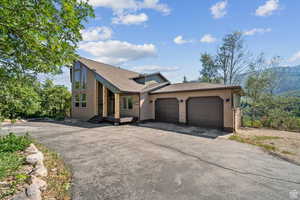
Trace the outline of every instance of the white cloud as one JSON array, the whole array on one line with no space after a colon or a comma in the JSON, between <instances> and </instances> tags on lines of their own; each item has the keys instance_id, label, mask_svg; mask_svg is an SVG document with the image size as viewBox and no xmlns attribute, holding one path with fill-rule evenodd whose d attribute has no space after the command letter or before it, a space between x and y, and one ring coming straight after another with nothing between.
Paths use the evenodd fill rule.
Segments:
<instances>
[{"instance_id":1,"label":"white cloud","mask_svg":"<svg viewBox=\"0 0 300 200\"><path fill-rule=\"evenodd\" d=\"M183 38L184 37L180 35L176 37L175 37L173 41L175 42L173 43L180 44L190 43L191 41L188 40L184 40Z\"/></svg>"},{"instance_id":2,"label":"white cloud","mask_svg":"<svg viewBox=\"0 0 300 200\"><path fill-rule=\"evenodd\" d=\"M213 43L217 41L216 37L215 39L211 34L206 34L201 38L200 42L205 43Z\"/></svg>"},{"instance_id":3,"label":"white cloud","mask_svg":"<svg viewBox=\"0 0 300 200\"><path fill-rule=\"evenodd\" d=\"M111 8L114 12L116 14L121 14L125 11L129 11L131 12L143 9L152 9L160 12L166 15L170 13L170 9L167 4L163 4L158 1L160 0L146 0L142 1L134 0L89 0L88 3L93 6L96 7L102 7Z\"/></svg>"},{"instance_id":4,"label":"white cloud","mask_svg":"<svg viewBox=\"0 0 300 200\"><path fill-rule=\"evenodd\" d=\"M213 16L213 18L218 19L224 17L227 13L227 12L226 8L228 3L227 0L223 0L225 1L221 1L217 3L210 8L211 12L211 13Z\"/></svg>"},{"instance_id":5,"label":"white cloud","mask_svg":"<svg viewBox=\"0 0 300 200\"><path fill-rule=\"evenodd\" d=\"M170 14L171 10L168 6L169 5L165 4L159 3L159 0L143 0L145 1L141 4L141 8L153 9L162 13L166 15Z\"/></svg>"},{"instance_id":6,"label":"white cloud","mask_svg":"<svg viewBox=\"0 0 300 200\"><path fill-rule=\"evenodd\" d=\"M269 16L273 14L273 12L277 10L278 8L279 10L279 0L269 0L267 1L266 1L264 5L258 7L255 14L258 16Z\"/></svg>"},{"instance_id":7,"label":"white cloud","mask_svg":"<svg viewBox=\"0 0 300 200\"><path fill-rule=\"evenodd\" d=\"M127 42L115 40L110 40L106 41L90 42L82 43L79 45L79 49L89 53L95 57L96 57L96 60L106 63L113 64L119 64L144 58L149 57L155 56L156 54L156 49L155 45L151 44L146 44L140 45L132 44Z\"/></svg>"},{"instance_id":8,"label":"white cloud","mask_svg":"<svg viewBox=\"0 0 300 200\"><path fill-rule=\"evenodd\" d=\"M248 30L243 32L243 34L249 36L254 35L258 33L262 34L265 33L270 32L273 30L270 28L265 28L267 29L261 28L253 28L255 29Z\"/></svg>"},{"instance_id":9,"label":"white cloud","mask_svg":"<svg viewBox=\"0 0 300 200\"><path fill-rule=\"evenodd\" d=\"M298 60L300 60L300 51L299 51L296 53L291 57L290 57L288 61L290 62L294 62Z\"/></svg>"},{"instance_id":10,"label":"white cloud","mask_svg":"<svg viewBox=\"0 0 300 200\"><path fill-rule=\"evenodd\" d=\"M106 27L102 26L104 27L93 27L86 29L82 30L81 33L83 40L84 41L88 41L105 40L110 39L112 36L113 32L110 28Z\"/></svg>"},{"instance_id":11,"label":"white cloud","mask_svg":"<svg viewBox=\"0 0 300 200\"><path fill-rule=\"evenodd\" d=\"M170 67L154 65L144 65L146 66L141 66L132 68L132 70L140 73L146 73L163 72L171 72L178 71L179 69L179 67Z\"/></svg>"},{"instance_id":12,"label":"white cloud","mask_svg":"<svg viewBox=\"0 0 300 200\"><path fill-rule=\"evenodd\" d=\"M140 24L147 21L148 20L148 16L144 13L142 13L137 15L131 14L125 15L121 15L114 18L113 17L112 23L117 24L124 24L128 25L135 24Z\"/></svg>"}]
</instances>

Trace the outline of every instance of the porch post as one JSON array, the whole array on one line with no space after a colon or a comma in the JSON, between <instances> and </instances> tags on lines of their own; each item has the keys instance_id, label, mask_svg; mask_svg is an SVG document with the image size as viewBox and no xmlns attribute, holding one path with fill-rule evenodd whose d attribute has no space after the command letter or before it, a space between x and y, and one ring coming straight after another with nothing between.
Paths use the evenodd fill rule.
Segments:
<instances>
[{"instance_id":1,"label":"porch post","mask_svg":"<svg viewBox=\"0 0 300 200\"><path fill-rule=\"evenodd\" d=\"M103 117L107 117L108 113L108 90L103 84Z\"/></svg>"},{"instance_id":2,"label":"porch post","mask_svg":"<svg viewBox=\"0 0 300 200\"><path fill-rule=\"evenodd\" d=\"M120 119L120 94L118 93L116 93L114 94L115 98L115 106L114 104L115 108L115 112L114 117L116 119Z\"/></svg>"}]
</instances>

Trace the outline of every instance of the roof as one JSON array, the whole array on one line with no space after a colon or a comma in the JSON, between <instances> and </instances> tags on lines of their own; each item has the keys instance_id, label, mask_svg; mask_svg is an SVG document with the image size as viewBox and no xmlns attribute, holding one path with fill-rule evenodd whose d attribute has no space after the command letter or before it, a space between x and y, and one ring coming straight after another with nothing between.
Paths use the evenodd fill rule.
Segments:
<instances>
[{"instance_id":1,"label":"roof","mask_svg":"<svg viewBox=\"0 0 300 200\"><path fill-rule=\"evenodd\" d=\"M172 84L151 92L151 94L168 93L176 92L193 91L210 90L229 89L241 89L241 87L239 86L228 86L221 84L203 83L201 83L197 82L199 83L182 83Z\"/></svg>"},{"instance_id":2,"label":"roof","mask_svg":"<svg viewBox=\"0 0 300 200\"><path fill-rule=\"evenodd\" d=\"M117 88L122 92L139 92L146 86L138 83L132 79L141 75L139 73L113 66L99 62L84 58L80 57L79 61L85 65L90 69L94 71L98 74L104 79L113 85Z\"/></svg>"},{"instance_id":3,"label":"roof","mask_svg":"<svg viewBox=\"0 0 300 200\"><path fill-rule=\"evenodd\" d=\"M134 78L134 79L139 78L150 77L148 76L158 75L159 76L167 82L169 82L169 80L159 72L153 72L155 73L143 74L139 74L139 76L135 77Z\"/></svg>"},{"instance_id":4,"label":"roof","mask_svg":"<svg viewBox=\"0 0 300 200\"><path fill-rule=\"evenodd\" d=\"M156 83L149 85L145 86L141 92L150 92L154 90L158 89L170 84L169 82L165 82L161 83Z\"/></svg>"}]
</instances>

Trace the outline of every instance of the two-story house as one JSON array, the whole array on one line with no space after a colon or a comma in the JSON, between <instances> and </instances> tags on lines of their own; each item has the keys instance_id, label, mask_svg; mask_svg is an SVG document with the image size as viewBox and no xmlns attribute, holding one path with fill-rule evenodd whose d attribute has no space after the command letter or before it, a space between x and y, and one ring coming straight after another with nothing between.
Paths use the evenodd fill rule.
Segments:
<instances>
[{"instance_id":1,"label":"two-story house","mask_svg":"<svg viewBox=\"0 0 300 200\"><path fill-rule=\"evenodd\" d=\"M240 120L239 104L241 88L240 86L226 86L221 84L199 83L183 83L171 84L161 73L146 74L142 74L98 62L85 58L81 58L76 61L71 69L72 95L72 110L71 114L73 118L77 118L83 120L88 120L95 117L101 120L111 121L117 124L125 122L151 120L174 123L181 123L190 125L216 128L232 130L239 126Z\"/></svg>"}]
</instances>

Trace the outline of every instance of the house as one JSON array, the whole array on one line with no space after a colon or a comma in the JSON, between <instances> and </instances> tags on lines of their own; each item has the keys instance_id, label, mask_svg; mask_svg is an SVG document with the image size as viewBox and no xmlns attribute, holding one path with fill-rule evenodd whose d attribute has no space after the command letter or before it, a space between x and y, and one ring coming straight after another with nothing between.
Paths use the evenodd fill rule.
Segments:
<instances>
[{"instance_id":1,"label":"house","mask_svg":"<svg viewBox=\"0 0 300 200\"><path fill-rule=\"evenodd\" d=\"M151 120L174 123L181 123L190 125L225 129L226 130L234 130L239 124L240 118L239 105L241 86L226 86L221 84L199 83L183 83L171 84L161 73L146 74L142 74L98 62L85 58L81 58L75 62L71 69L72 95L73 99L71 116L83 120L88 120L94 117L105 120L120 123L136 120L140 121Z\"/></svg>"}]
</instances>

